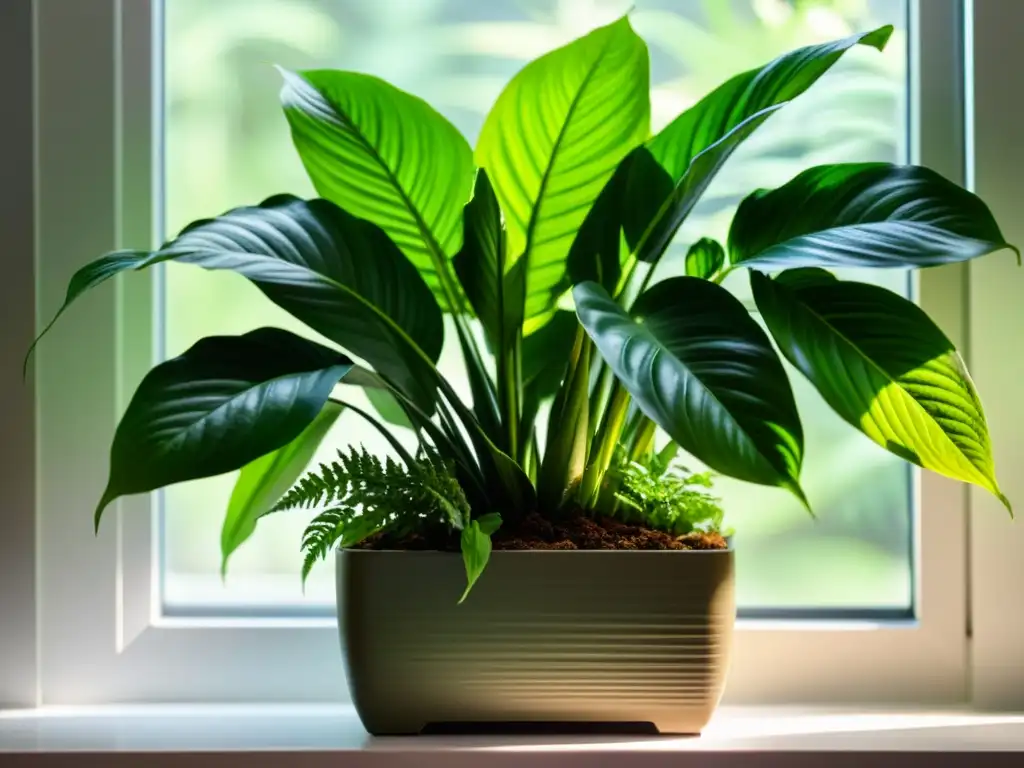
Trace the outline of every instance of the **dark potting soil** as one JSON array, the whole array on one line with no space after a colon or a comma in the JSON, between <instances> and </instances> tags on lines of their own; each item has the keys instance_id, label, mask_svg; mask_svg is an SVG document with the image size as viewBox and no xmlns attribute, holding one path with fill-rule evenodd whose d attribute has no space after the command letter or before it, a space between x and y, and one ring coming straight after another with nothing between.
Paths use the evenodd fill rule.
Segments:
<instances>
[{"instance_id":1,"label":"dark potting soil","mask_svg":"<svg viewBox=\"0 0 1024 768\"><path fill-rule=\"evenodd\" d=\"M590 518L576 511L552 522L533 512L517 523L503 525L491 538L494 550L702 550L725 549L729 546L721 534L695 532L678 537L662 532L608 518ZM360 544L357 548L370 549L426 550L459 551L459 537L441 529L427 534L413 534L401 538L386 534L373 535Z\"/></svg>"}]
</instances>

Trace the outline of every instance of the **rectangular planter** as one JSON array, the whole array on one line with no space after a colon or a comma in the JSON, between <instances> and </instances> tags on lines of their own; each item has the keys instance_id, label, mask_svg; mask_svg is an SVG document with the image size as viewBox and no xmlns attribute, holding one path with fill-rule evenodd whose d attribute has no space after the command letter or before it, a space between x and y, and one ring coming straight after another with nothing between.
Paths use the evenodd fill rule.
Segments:
<instances>
[{"instance_id":1,"label":"rectangular planter","mask_svg":"<svg viewBox=\"0 0 1024 768\"><path fill-rule=\"evenodd\" d=\"M735 615L733 551L497 551L464 604L456 604L466 584L462 561L458 553L341 550L336 557L338 613L342 648L352 699L366 729L373 734L411 734L441 726L480 724L570 724L653 726L663 733L700 733L716 706L724 687Z\"/></svg>"}]
</instances>

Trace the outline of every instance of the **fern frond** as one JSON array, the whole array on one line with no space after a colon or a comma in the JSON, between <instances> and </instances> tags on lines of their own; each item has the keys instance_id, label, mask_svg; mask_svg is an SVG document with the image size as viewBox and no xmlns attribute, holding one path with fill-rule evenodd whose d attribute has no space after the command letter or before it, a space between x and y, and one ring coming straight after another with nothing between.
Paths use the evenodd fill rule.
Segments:
<instances>
[{"instance_id":1,"label":"fern frond","mask_svg":"<svg viewBox=\"0 0 1024 768\"><path fill-rule=\"evenodd\" d=\"M303 583L317 561L325 559L335 546L351 547L377 532L390 531L401 534L439 525L461 530L470 518L470 506L454 474L454 467L435 453L424 451L407 466L389 457L383 460L360 447L338 452L338 460L307 473L282 498L272 510L326 507L309 524L302 538L301 548L304 553Z\"/></svg>"},{"instance_id":2,"label":"fern frond","mask_svg":"<svg viewBox=\"0 0 1024 768\"><path fill-rule=\"evenodd\" d=\"M620 507L616 515L629 521L639 522L649 527L678 535L693 531L718 532L722 526L723 514L719 499L706 491L712 487L711 473L692 473L680 466L660 466L655 459L649 466L634 462L627 463L621 470L621 488L615 495L618 501L627 508Z\"/></svg>"},{"instance_id":3,"label":"fern frond","mask_svg":"<svg viewBox=\"0 0 1024 768\"><path fill-rule=\"evenodd\" d=\"M292 509L303 508L307 509L329 505L344 498L348 492L349 484L348 475L340 464L334 462L330 464L321 464L318 471L307 472L274 506L269 512L277 512Z\"/></svg>"}]
</instances>

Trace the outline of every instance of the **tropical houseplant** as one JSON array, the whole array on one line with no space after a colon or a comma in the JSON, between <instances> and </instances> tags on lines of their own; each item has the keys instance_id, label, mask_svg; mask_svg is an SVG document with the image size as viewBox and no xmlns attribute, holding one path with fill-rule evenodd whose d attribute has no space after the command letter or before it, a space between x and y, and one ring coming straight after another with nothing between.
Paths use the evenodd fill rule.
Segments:
<instances>
[{"instance_id":1,"label":"tropical houseplant","mask_svg":"<svg viewBox=\"0 0 1024 768\"><path fill-rule=\"evenodd\" d=\"M109 479L94 520L118 497L239 469L248 527L262 514L296 506L318 510L303 542L307 568L338 545L339 611L353 700L372 732L413 732L436 720L609 720L653 723L662 730L699 732L721 694L733 616L732 552L716 532L721 516L705 476L670 468L679 447L716 473L789 491L811 509L800 483L804 432L778 349L841 417L886 449L926 469L981 486L1000 498L982 407L962 360L945 335L915 303L877 286L839 280L827 270L838 267L927 268L1009 248L983 201L925 168L874 163L815 166L776 189L754 191L739 204L725 245L706 238L689 245L684 273L654 281L655 268L695 203L738 144L857 45L882 49L892 28L802 48L726 82L650 137L647 48L624 18L528 64L501 93L474 149L428 104L369 75L337 71L283 72L282 101L297 149L321 197L310 201L284 194L192 224L160 249L116 251L82 268L72 279L64 306L119 273L170 261L238 273L340 350L275 328L201 340L181 356L156 365L140 384L114 435ZM342 407L355 409L390 440L398 459L382 459L355 448L293 484ZM473 400L467 404L436 368L444 333L443 314L451 315ZM582 528L599 531L592 547L652 548L654 552L492 552L492 542L519 550L535 543L588 547ZM761 324L720 282L736 270L747 270ZM379 414L355 408L332 394L339 381L366 389ZM420 446L409 452L383 421L411 425ZM655 428L669 435L669 447L655 452ZM551 403L544 436L537 415ZM464 600L490 559L487 575Z\"/></svg>"}]
</instances>

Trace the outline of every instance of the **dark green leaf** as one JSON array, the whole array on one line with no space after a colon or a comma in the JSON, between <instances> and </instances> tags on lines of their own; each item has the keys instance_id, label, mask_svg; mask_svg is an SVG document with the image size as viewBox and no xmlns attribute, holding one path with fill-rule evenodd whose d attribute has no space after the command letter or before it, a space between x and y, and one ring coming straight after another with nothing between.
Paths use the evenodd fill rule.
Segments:
<instances>
[{"instance_id":1,"label":"dark green leaf","mask_svg":"<svg viewBox=\"0 0 1024 768\"><path fill-rule=\"evenodd\" d=\"M579 318L601 354L642 411L691 454L723 474L756 483L787 488L806 503L798 483L803 451L803 434L789 382L765 332L731 293L712 282L690 277L676 277L663 281L641 295L634 308L637 319L630 318L598 284L582 283L573 290Z\"/></svg>"},{"instance_id":2,"label":"dark green leaf","mask_svg":"<svg viewBox=\"0 0 1024 768\"><path fill-rule=\"evenodd\" d=\"M465 601L474 585L484 570L489 560L492 547L489 533L485 533L479 520L473 520L470 525L464 528L461 535L461 547L468 585L459 601L460 604Z\"/></svg>"},{"instance_id":3,"label":"dark green leaf","mask_svg":"<svg viewBox=\"0 0 1024 768\"><path fill-rule=\"evenodd\" d=\"M688 169L670 188L670 192L657 209L641 207L652 205L655 201L650 192L641 192L639 187L651 188L650 177L659 178L654 171L649 170L642 176L631 174L627 191L628 207L624 209L624 230L631 255L642 261L656 263L668 247L678 229L697 203L719 170L739 145L780 106L772 106L752 116L737 126L720 140L694 157ZM643 163L635 162L633 167L661 168L654 159ZM655 185L664 186L664 178Z\"/></svg>"},{"instance_id":4,"label":"dark green leaf","mask_svg":"<svg viewBox=\"0 0 1024 768\"><path fill-rule=\"evenodd\" d=\"M542 399L554 395L564 375L566 366L571 352L578 323L575 313L570 310L558 310L546 324L524 339L523 346L522 377L526 387L536 386Z\"/></svg>"},{"instance_id":5,"label":"dark green leaf","mask_svg":"<svg viewBox=\"0 0 1024 768\"><path fill-rule=\"evenodd\" d=\"M305 201L290 195L278 195L257 206L234 209L217 218L193 223L177 238L143 261L128 259L88 281L82 275L98 275L97 267L110 256L86 266L72 279L93 286L119 272L170 260L214 270L231 270L248 278L278 305L320 333L366 361L427 413L435 404L437 375L432 363L438 359L443 341L443 327L440 310L419 274L379 227L354 217L324 199Z\"/></svg>"},{"instance_id":6,"label":"dark green leaf","mask_svg":"<svg viewBox=\"0 0 1024 768\"><path fill-rule=\"evenodd\" d=\"M281 70L284 78L281 99L297 150L318 193L350 212L380 225L418 269L443 307L450 307L440 273L448 270L447 260L457 252L462 240L462 207L469 196L473 178L472 150L457 129L427 103L371 75L331 70L306 71L297 74Z\"/></svg>"},{"instance_id":7,"label":"dark green leaf","mask_svg":"<svg viewBox=\"0 0 1024 768\"><path fill-rule=\"evenodd\" d=\"M341 406L329 401L312 422L294 439L282 447L247 464L242 468L232 492L221 531L222 577L226 575L228 557L255 532L257 519L267 513L302 474L326 435L341 413Z\"/></svg>"},{"instance_id":8,"label":"dark green leaf","mask_svg":"<svg viewBox=\"0 0 1024 768\"><path fill-rule=\"evenodd\" d=\"M639 147L624 158L598 196L583 222L572 243L568 257L568 276L572 285L585 281L598 282L611 293L616 293L622 270L623 254L621 230L624 216L631 206L643 205L647 195L656 195L659 202L671 192L671 181L645 148ZM642 180L635 183L635 194L645 199L630 199L627 185L632 175ZM668 189L659 189L659 183L667 185ZM564 286L555 290L560 292L569 286ZM644 170L650 171L649 177L644 175Z\"/></svg>"},{"instance_id":9,"label":"dark green leaf","mask_svg":"<svg viewBox=\"0 0 1024 768\"><path fill-rule=\"evenodd\" d=\"M975 484L992 492L1010 509L1009 502L999 489L995 475L988 431L981 404L964 364L951 342L916 304L877 285L838 281L819 270L797 270L783 273L774 280L752 270L751 283L757 306L784 355L803 372L837 413L876 442L902 458L955 479Z\"/></svg>"},{"instance_id":10,"label":"dark green leaf","mask_svg":"<svg viewBox=\"0 0 1024 768\"><path fill-rule=\"evenodd\" d=\"M516 362L520 347L525 305L525 263L522 259L510 266L507 250L507 238L500 208L485 171L481 169L478 173L472 200L465 206L464 245L454 260L454 266L463 290L480 321L496 361L497 385L496 399L487 385L490 380L482 364L471 366L470 371L478 382L473 390L474 410L485 432L508 452L515 453L515 434L519 413L518 399L520 391Z\"/></svg>"},{"instance_id":11,"label":"dark green leaf","mask_svg":"<svg viewBox=\"0 0 1024 768\"><path fill-rule=\"evenodd\" d=\"M111 451L110 473L106 489L96 509L96 526L105 507L120 496L151 491L171 484L230 472L290 443L311 424L323 408L334 386L350 370L351 362L339 353L280 329L263 328L238 337L211 337L201 340L181 356L157 365L142 380L117 428Z\"/></svg>"},{"instance_id":12,"label":"dark green leaf","mask_svg":"<svg viewBox=\"0 0 1024 768\"><path fill-rule=\"evenodd\" d=\"M500 209L485 170L479 170L472 200L465 206L463 247L454 260L455 270L463 289L487 336L496 356L513 342L522 327L525 296L525 277L522 269L510 269L507 247L507 237Z\"/></svg>"},{"instance_id":13,"label":"dark green leaf","mask_svg":"<svg viewBox=\"0 0 1024 768\"><path fill-rule=\"evenodd\" d=\"M527 320L548 314L565 288L566 258L574 237L588 211L621 159L648 135L649 125L649 66L646 46L631 28L626 17L528 63L504 89L485 121L475 153L477 164L487 170L507 221L510 255L528 259L526 314Z\"/></svg>"},{"instance_id":14,"label":"dark green leaf","mask_svg":"<svg viewBox=\"0 0 1024 768\"><path fill-rule=\"evenodd\" d=\"M808 89L849 49L860 43L882 50L892 32L892 26L886 26L871 32L794 50L761 67L735 76L681 114L646 144L647 148L656 162L667 175L669 184L658 184L659 194L650 194L649 170L629 184L631 204L624 221L626 238L633 253L642 260L656 262L667 247L676 230L691 210L714 176L739 144L776 110Z\"/></svg>"},{"instance_id":15,"label":"dark green leaf","mask_svg":"<svg viewBox=\"0 0 1024 768\"><path fill-rule=\"evenodd\" d=\"M685 270L687 275L704 279L709 279L724 266L725 256L724 249L718 241L710 238L701 238L689 248L685 258Z\"/></svg>"},{"instance_id":16,"label":"dark green leaf","mask_svg":"<svg viewBox=\"0 0 1024 768\"><path fill-rule=\"evenodd\" d=\"M921 267L971 259L1010 246L1006 244L993 217L981 199L926 168L875 163L825 165L809 169L775 190L757 192L745 199L737 211L729 233L730 260L735 264L760 268L814 266Z\"/></svg>"},{"instance_id":17,"label":"dark green leaf","mask_svg":"<svg viewBox=\"0 0 1024 768\"><path fill-rule=\"evenodd\" d=\"M150 253L146 251L121 250L110 253L90 263L76 272L69 283L64 302L56 314L33 342L26 354L23 364L23 375L27 374L27 367L32 352L39 342L53 326L69 305L85 292L124 271L136 269L149 258Z\"/></svg>"}]
</instances>

